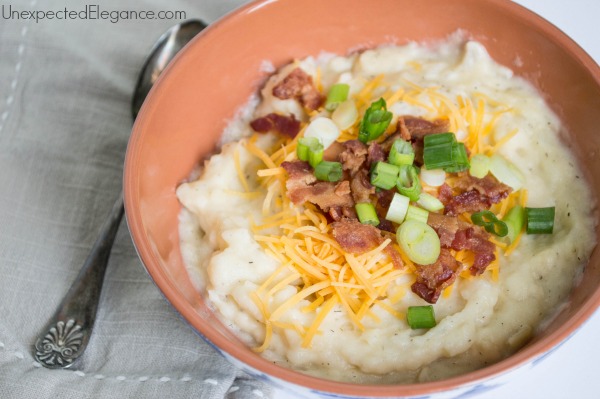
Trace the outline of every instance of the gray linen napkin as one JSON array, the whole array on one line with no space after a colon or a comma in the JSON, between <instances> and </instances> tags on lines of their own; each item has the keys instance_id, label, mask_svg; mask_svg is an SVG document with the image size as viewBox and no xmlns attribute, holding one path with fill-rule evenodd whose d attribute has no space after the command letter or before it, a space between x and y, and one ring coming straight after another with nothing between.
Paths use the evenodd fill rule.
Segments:
<instances>
[{"instance_id":1,"label":"gray linen napkin","mask_svg":"<svg viewBox=\"0 0 600 399\"><path fill-rule=\"evenodd\" d=\"M29 20L10 18L9 11L38 11L83 10L86 4L79 1L35 1L3 3L0 18L0 398L236 398L269 397L271 389L238 371L211 348L182 320L163 298L144 270L132 244L126 224L122 222L108 268L95 330L81 363L75 370L46 370L34 361L31 350L36 337L55 310L86 257L121 187L124 154L131 127L130 98L142 60L161 33L179 20L124 20L114 23L109 20ZM114 0L93 1L103 10L184 11L187 18L200 18L209 23L245 1L241 0L123 2Z\"/></svg>"}]
</instances>

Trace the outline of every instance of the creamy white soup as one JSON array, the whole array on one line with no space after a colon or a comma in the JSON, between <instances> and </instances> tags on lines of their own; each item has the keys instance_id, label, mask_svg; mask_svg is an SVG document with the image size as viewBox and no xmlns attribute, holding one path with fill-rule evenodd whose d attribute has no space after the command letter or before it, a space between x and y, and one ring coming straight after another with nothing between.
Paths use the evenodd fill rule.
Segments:
<instances>
[{"instance_id":1,"label":"creamy white soup","mask_svg":"<svg viewBox=\"0 0 600 399\"><path fill-rule=\"evenodd\" d=\"M595 245L594 220L588 216L596 207L576 160L559 136L563 126L531 84L492 60L482 44L456 36L439 43L381 47L345 56L326 54L295 61L275 72L226 129L220 151L204 163L197 177L177 187L177 195L183 206L180 218L181 251L192 280L222 320L250 346L271 362L333 380L371 383L430 381L461 374L499 361L524 346L565 303Z\"/></svg>"}]
</instances>

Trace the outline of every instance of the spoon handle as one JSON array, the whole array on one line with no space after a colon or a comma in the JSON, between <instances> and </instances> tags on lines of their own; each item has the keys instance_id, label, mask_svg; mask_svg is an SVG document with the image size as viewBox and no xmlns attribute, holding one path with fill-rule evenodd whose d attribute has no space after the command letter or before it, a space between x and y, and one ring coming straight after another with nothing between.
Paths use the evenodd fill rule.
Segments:
<instances>
[{"instance_id":1,"label":"spoon handle","mask_svg":"<svg viewBox=\"0 0 600 399\"><path fill-rule=\"evenodd\" d=\"M103 225L99 235L81 270L52 318L35 343L35 358L42 365L48 368L68 368L82 354L88 343L96 316L101 289L112 246L124 212L122 192L114 205L108 218Z\"/></svg>"}]
</instances>

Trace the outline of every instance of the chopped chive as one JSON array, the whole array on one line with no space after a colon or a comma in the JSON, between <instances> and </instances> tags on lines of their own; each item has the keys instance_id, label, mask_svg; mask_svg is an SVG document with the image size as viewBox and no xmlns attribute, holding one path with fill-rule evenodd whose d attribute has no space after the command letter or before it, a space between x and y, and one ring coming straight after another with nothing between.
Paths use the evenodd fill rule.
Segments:
<instances>
[{"instance_id":1,"label":"chopped chive","mask_svg":"<svg viewBox=\"0 0 600 399\"><path fill-rule=\"evenodd\" d=\"M374 207L372 203L368 202L363 203L359 203L355 204L355 208L359 221L363 224L367 224L375 226L379 225L380 222Z\"/></svg>"},{"instance_id":2,"label":"chopped chive","mask_svg":"<svg viewBox=\"0 0 600 399\"><path fill-rule=\"evenodd\" d=\"M436 322L435 317L434 310L432 305L428 305L426 306L409 306L407 312L407 321L411 329L432 328L436 326Z\"/></svg>"},{"instance_id":3,"label":"chopped chive","mask_svg":"<svg viewBox=\"0 0 600 399\"><path fill-rule=\"evenodd\" d=\"M404 165L402 164L412 165L414 160L415 154L412 146L409 142L402 140L396 140L392 145L388 158L389 163L396 165Z\"/></svg>"},{"instance_id":4,"label":"chopped chive","mask_svg":"<svg viewBox=\"0 0 600 399\"><path fill-rule=\"evenodd\" d=\"M399 170L397 166L384 162L377 162L373 168L370 181L372 185L384 189L390 189L395 186L398 178Z\"/></svg>"},{"instance_id":5,"label":"chopped chive","mask_svg":"<svg viewBox=\"0 0 600 399\"><path fill-rule=\"evenodd\" d=\"M339 181L341 178L343 173L342 168L342 164L338 162L321 161L315 168L314 172L317 179L323 181L328 181L332 182Z\"/></svg>"},{"instance_id":6,"label":"chopped chive","mask_svg":"<svg viewBox=\"0 0 600 399\"><path fill-rule=\"evenodd\" d=\"M349 91L349 84L339 83L333 85L328 93L325 105L326 110L331 111L335 110L339 105L347 99Z\"/></svg>"},{"instance_id":7,"label":"chopped chive","mask_svg":"<svg viewBox=\"0 0 600 399\"><path fill-rule=\"evenodd\" d=\"M400 170L398 179L396 185L397 188L400 193L410 198L411 201L418 201L421 190L421 185L418 176L417 168L412 165L400 165L399 168Z\"/></svg>"},{"instance_id":8,"label":"chopped chive","mask_svg":"<svg viewBox=\"0 0 600 399\"><path fill-rule=\"evenodd\" d=\"M527 222L527 226L526 230L527 234L552 234L553 232L555 213L555 207L535 208L531 208L525 207L525 213Z\"/></svg>"},{"instance_id":9,"label":"chopped chive","mask_svg":"<svg viewBox=\"0 0 600 399\"><path fill-rule=\"evenodd\" d=\"M389 125L393 116L391 112L387 111L386 101L381 97L380 99L372 103L366 111L360 124L358 138L361 142L366 143L376 139L383 134Z\"/></svg>"}]
</instances>

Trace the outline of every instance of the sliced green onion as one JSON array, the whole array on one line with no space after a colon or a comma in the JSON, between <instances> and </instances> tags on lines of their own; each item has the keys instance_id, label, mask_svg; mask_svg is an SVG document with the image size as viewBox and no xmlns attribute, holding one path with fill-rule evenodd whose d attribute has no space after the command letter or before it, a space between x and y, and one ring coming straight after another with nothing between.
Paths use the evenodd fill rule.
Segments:
<instances>
[{"instance_id":1,"label":"sliced green onion","mask_svg":"<svg viewBox=\"0 0 600 399\"><path fill-rule=\"evenodd\" d=\"M428 305L426 306L409 306L407 312L407 322L411 329L432 328L436 326L436 322L435 317L434 310L432 305Z\"/></svg>"},{"instance_id":2,"label":"sliced green onion","mask_svg":"<svg viewBox=\"0 0 600 399\"><path fill-rule=\"evenodd\" d=\"M444 204L436 197L425 192L422 192L417 202L420 206L428 211L432 212L436 212L444 209Z\"/></svg>"},{"instance_id":3,"label":"sliced green onion","mask_svg":"<svg viewBox=\"0 0 600 399\"><path fill-rule=\"evenodd\" d=\"M456 141L454 133L449 132L445 133L426 135L424 138L424 144L423 157L425 168L429 170L436 169L443 169L447 172L452 173L463 171L469 168L469 162L465 145Z\"/></svg>"},{"instance_id":4,"label":"sliced green onion","mask_svg":"<svg viewBox=\"0 0 600 399\"><path fill-rule=\"evenodd\" d=\"M422 188L418 177L417 168L412 165L400 165L399 168L400 169L396 186L399 192L404 195L408 197L413 201L418 201L420 193Z\"/></svg>"},{"instance_id":5,"label":"sliced green onion","mask_svg":"<svg viewBox=\"0 0 600 399\"><path fill-rule=\"evenodd\" d=\"M508 228L508 232L507 236L511 243L515 240L517 236L522 230L524 226L525 222L525 214L524 209L521 205L516 205L508 211L503 220L506 224Z\"/></svg>"},{"instance_id":6,"label":"sliced green onion","mask_svg":"<svg viewBox=\"0 0 600 399\"><path fill-rule=\"evenodd\" d=\"M393 116L391 112L387 111L385 99L381 98L380 99L372 103L366 111L360 124L358 138L361 142L366 143L376 139L383 134L389 125Z\"/></svg>"},{"instance_id":7,"label":"sliced green onion","mask_svg":"<svg viewBox=\"0 0 600 399\"><path fill-rule=\"evenodd\" d=\"M456 142L456 138L454 133L448 132L446 133L431 134L424 136L424 146L433 147L440 145L447 145L452 144Z\"/></svg>"},{"instance_id":8,"label":"sliced green onion","mask_svg":"<svg viewBox=\"0 0 600 399\"><path fill-rule=\"evenodd\" d=\"M526 230L527 234L552 234L553 232L555 213L555 207L537 208L531 208L525 207L525 213L527 222L527 226Z\"/></svg>"},{"instance_id":9,"label":"sliced green onion","mask_svg":"<svg viewBox=\"0 0 600 399\"><path fill-rule=\"evenodd\" d=\"M486 176L489 172L490 162L490 158L483 154L476 154L471 158L470 163L470 167L469 171L470 175L478 178L482 178Z\"/></svg>"},{"instance_id":10,"label":"sliced green onion","mask_svg":"<svg viewBox=\"0 0 600 399\"><path fill-rule=\"evenodd\" d=\"M304 137L313 137L318 139L322 144L325 150L335 141L339 138L341 132L337 125L329 118L321 116L312 120L308 125L304 133Z\"/></svg>"},{"instance_id":11,"label":"sliced green onion","mask_svg":"<svg viewBox=\"0 0 600 399\"><path fill-rule=\"evenodd\" d=\"M420 208L409 204L406 215L405 220L413 220L418 221L423 223L427 223L429 213L430 212L425 209Z\"/></svg>"},{"instance_id":12,"label":"sliced green onion","mask_svg":"<svg viewBox=\"0 0 600 399\"><path fill-rule=\"evenodd\" d=\"M446 172L442 169L435 169L429 170L422 168L420 172L420 177L421 181L430 186L434 187L438 187L444 184L446 177Z\"/></svg>"},{"instance_id":13,"label":"sliced green onion","mask_svg":"<svg viewBox=\"0 0 600 399\"><path fill-rule=\"evenodd\" d=\"M390 189L395 186L398 178L399 171L399 167L385 162L377 162L373 168L370 180L371 184L377 187L384 189Z\"/></svg>"},{"instance_id":14,"label":"sliced green onion","mask_svg":"<svg viewBox=\"0 0 600 399\"><path fill-rule=\"evenodd\" d=\"M452 157L452 151L453 143L448 143L446 144L439 144L434 146L430 146L425 144L423 152L423 156L424 164L425 168L429 170L436 169L444 169L453 166L454 164ZM428 135L424 137L426 138L435 136L437 135Z\"/></svg>"},{"instance_id":15,"label":"sliced green onion","mask_svg":"<svg viewBox=\"0 0 600 399\"><path fill-rule=\"evenodd\" d=\"M490 233L494 234L499 237L503 237L507 235L508 233L508 227L505 222L498 220L498 221L492 224L490 228L489 229L486 225L486 230Z\"/></svg>"},{"instance_id":16,"label":"sliced green onion","mask_svg":"<svg viewBox=\"0 0 600 399\"><path fill-rule=\"evenodd\" d=\"M355 208L359 221L363 224L367 224L375 226L379 225L380 221L379 220L373 204L369 202L359 203L355 204Z\"/></svg>"},{"instance_id":17,"label":"sliced green onion","mask_svg":"<svg viewBox=\"0 0 600 399\"><path fill-rule=\"evenodd\" d=\"M322 162L324 154L324 149L322 144L318 142L318 145L310 147L308 153L308 161L310 165L314 168L319 164Z\"/></svg>"},{"instance_id":18,"label":"sliced green onion","mask_svg":"<svg viewBox=\"0 0 600 399\"><path fill-rule=\"evenodd\" d=\"M410 199L402 194L394 193L393 197L387 212L386 217L387 220L400 224L405 220L409 206Z\"/></svg>"},{"instance_id":19,"label":"sliced green onion","mask_svg":"<svg viewBox=\"0 0 600 399\"><path fill-rule=\"evenodd\" d=\"M450 173L455 173L463 171L469 169L470 164L469 161L465 145L457 142L452 145L452 158L453 164L443 169Z\"/></svg>"},{"instance_id":20,"label":"sliced green onion","mask_svg":"<svg viewBox=\"0 0 600 399\"><path fill-rule=\"evenodd\" d=\"M333 111L343 102L347 99L349 91L349 85L344 83L333 84L328 94L325 104L325 109L329 111Z\"/></svg>"},{"instance_id":21,"label":"sliced green onion","mask_svg":"<svg viewBox=\"0 0 600 399\"><path fill-rule=\"evenodd\" d=\"M297 148L297 155L300 160L304 161L308 161L309 155L309 150L311 147L315 147L320 144L317 138L312 137L306 138L308 137L303 137L298 139Z\"/></svg>"},{"instance_id":22,"label":"sliced green onion","mask_svg":"<svg viewBox=\"0 0 600 399\"><path fill-rule=\"evenodd\" d=\"M343 172L341 163L337 162L321 161L315 168L314 172L317 179L323 181L335 182L340 180L342 176Z\"/></svg>"},{"instance_id":23,"label":"sliced green onion","mask_svg":"<svg viewBox=\"0 0 600 399\"><path fill-rule=\"evenodd\" d=\"M355 102L351 99L349 99L340 104L331 115L331 118L336 125L337 125L340 130L345 130L353 126L356 121L358 117L358 111L356 107Z\"/></svg>"},{"instance_id":24,"label":"sliced green onion","mask_svg":"<svg viewBox=\"0 0 600 399\"><path fill-rule=\"evenodd\" d=\"M498 219L492 212L488 210L477 212L472 214L471 217L472 222L476 225L483 226L487 232L494 234L500 237L505 237L508 233L508 227L506 223Z\"/></svg>"},{"instance_id":25,"label":"sliced green onion","mask_svg":"<svg viewBox=\"0 0 600 399\"><path fill-rule=\"evenodd\" d=\"M423 139L423 162L427 170L436 169L444 169L454 165L454 162L452 158L452 149L457 140L453 133L440 133L438 134L428 134Z\"/></svg>"},{"instance_id":26,"label":"sliced green onion","mask_svg":"<svg viewBox=\"0 0 600 399\"><path fill-rule=\"evenodd\" d=\"M324 147L317 138L313 137L303 137L298 140L297 147L297 155L300 160L304 161L308 161L310 165L314 168L322 161L324 152Z\"/></svg>"},{"instance_id":27,"label":"sliced green onion","mask_svg":"<svg viewBox=\"0 0 600 399\"><path fill-rule=\"evenodd\" d=\"M440 253L440 240L438 235L428 224L414 220L406 220L400 226L397 231L396 236L397 241L401 248L411 261L421 265L428 265L436 262Z\"/></svg>"},{"instance_id":28,"label":"sliced green onion","mask_svg":"<svg viewBox=\"0 0 600 399\"><path fill-rule=\"evenodd\" d=\"M415 157L415 154L412 146L409 142L402 140L395 140L392 145L389 155L388 160L390 164L397 165L412 165Z\"/></svg>"},{"instance_id":29,"label":"sliced green onion","mask_svg":"<svg viewBox=\"0 0 600 399\"><path fill-rule=\"evenodd\" d=\"M492 212L488 210L484 210L484 211L477 212L472 214L471 217L472 222L477 225L482 226L486 224L492 223L496 221L497 217Z\"/></svg>"},{"instance_id":30,"label":"sliced green onion","mask_svg":"<svg viewBox=\"0 0 600 399\"><path fill-rule=\"evenodd\" d=\"M516 191L522 188L524 183L524 178L521 172L514 165L499 154L495 154L490 157L490 165L489 170L500 182L509 186Z\"/></svg>"}]
</instances>

